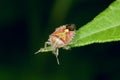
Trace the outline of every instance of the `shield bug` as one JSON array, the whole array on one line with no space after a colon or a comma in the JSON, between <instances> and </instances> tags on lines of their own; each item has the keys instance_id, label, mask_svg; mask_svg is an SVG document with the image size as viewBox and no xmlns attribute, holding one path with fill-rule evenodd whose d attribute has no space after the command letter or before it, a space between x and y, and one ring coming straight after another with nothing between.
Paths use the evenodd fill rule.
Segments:
<instances>
[{"instance_id":1,"label":"shield bug","mask_svg":"<svg viewBox=\"0 0 120 80\"><path fill-rule=\"evenodd\" d=\"M67 46L70 42L74 36L75 32L75 24L65 24L67 25L63 25L58 28L50 35L49 34L49 38L47 42L45 42L44 48L42 48L35 53L36 54L40 52L42 52L42 51L47 49L48 45L50 46L53 53L56 57L58 65L59 63L59 59L58 58L59 52L59 48L69 49L69 47Z\"/></svg>"}]
</instances>

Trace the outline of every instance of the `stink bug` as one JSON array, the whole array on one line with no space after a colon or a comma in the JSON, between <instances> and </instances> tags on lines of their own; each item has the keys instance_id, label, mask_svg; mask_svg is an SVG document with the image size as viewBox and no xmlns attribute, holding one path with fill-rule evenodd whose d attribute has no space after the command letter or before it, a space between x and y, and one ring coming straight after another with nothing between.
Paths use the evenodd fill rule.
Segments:
<instances>
[{"instance_id":1,"label":"stink bug","mask_svg":"<svg viewBox=\"0 0 120 80\"><path fill-rule=\"evenodd\" d=\"M50 35L49 34L49 38L47 42L45 42L44 48L42 48L35 53L36 54L43 51L44 49L45 51L48 46L49 44L50 46L52 51L55 56L56 56L57 62L59 65L59 59L58 58L59 52L59 48L69 49L69 47L67 46L70 42L74 36L75 32L75 24L65 24L67 25L63 25L58 28Z\"/></svg>"}]
</instances>

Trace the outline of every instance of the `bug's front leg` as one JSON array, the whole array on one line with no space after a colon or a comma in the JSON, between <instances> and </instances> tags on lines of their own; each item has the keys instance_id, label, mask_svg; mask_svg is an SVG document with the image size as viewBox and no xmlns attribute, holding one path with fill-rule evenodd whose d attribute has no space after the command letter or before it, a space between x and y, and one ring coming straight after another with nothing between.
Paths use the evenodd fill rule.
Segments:
<instances>
[{"instance_id":1,"label":"bug's front leg","mask_svg":"<svg viewBox=\"0 0 120 80\"><path fill-rule=\"evenodd\" d=\"M39 54L37 53L42 52L46 50L47 50L48 45L51 45L50 41L47 41L46 43L45 41L44 48L40 48L36 53L35 51L35 54Z\"/></svg>"},{"instance_id":2,"label":"bug's front leg","mask_svg":"<svg viewBox=\"0 0 120 80\"><path fill-rule=\"evenodd\" d=\"M48 45L51 45L50 41L46 41L48 42L45 42L44 48L47 49Z\"/></svg>"}]
</instances>

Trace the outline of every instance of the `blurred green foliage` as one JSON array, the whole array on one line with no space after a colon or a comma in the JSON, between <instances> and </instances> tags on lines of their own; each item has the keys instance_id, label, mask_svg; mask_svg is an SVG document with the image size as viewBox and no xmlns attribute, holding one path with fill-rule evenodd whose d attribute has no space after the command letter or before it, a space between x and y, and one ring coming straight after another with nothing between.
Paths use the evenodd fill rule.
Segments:
<instances>
[{"instance_id":1,"label":"blurred green foliage","mask_svg":"<svg viewBox=\"0 0 120 80\"><path fill-rule=\"evenodd\" d=\"M13 0L1 0L0 3L0 38L0 45L1 43L0 50L0 80L120 80L119 73L120 52L119 49L120 43L118 42L109 43L101 44L94 44L92 45L79 48L73 48L72 50L68 51L67 51L60 49L60 56L59 56L61 64L60 66L57 65L55 57L50 53L52 52L36 55L34 55L34 51L35 52L40 48L38 47L43 47L45 41L47 41L49 34L57 27L61 25L69 23L73 23L77 25L77 29L91 20L99 13L105 9L109 4L113 2L113 0L58 0L23 0L19 1Z\"/></svg>"},{"instance_id":2,"label":"blurred green foliage","mask_svg":"<svg viewBox=\"0 0 120 80\"><path fill-rule=\"evenodd\" d=\"M115 1L108 6L110 7L107 7L104 11L99 14L91 21L77 30L76 33L76 34L73 39L72 42L73 40L73 44L70 45L73 47L84 46L89 44L98 43L102 43L116 41L120 41L120 1L118 0L116 1Z\"/></svg>"}]
</instances>

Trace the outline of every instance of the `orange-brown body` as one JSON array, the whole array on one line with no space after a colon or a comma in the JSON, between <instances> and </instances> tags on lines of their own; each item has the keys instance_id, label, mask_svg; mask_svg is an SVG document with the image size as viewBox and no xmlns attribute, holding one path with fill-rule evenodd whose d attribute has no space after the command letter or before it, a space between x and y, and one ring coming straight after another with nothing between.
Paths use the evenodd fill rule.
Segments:
<instances>
[{"instance_id":1,"label":"orange-brown body","mask_svg":"<svg viewBox=\"0 0 120 80\"><path fill-rule=\"evenodd\" d=\"M45 42L45 44L44 48L42 48L35 53L36 54L45 50L46 50L48 44L49 45L50 45L54 55L56 56L57 62L59 65L59 58L58 60L59 50L58 49L62 47L66 49L68 49L67 45L68 45L74 36L75 32L75 25L73 24L65 24L67 25L63 25L56 29L49 37L49 38L47 42Z\"/></svg>"}]
</instances>

